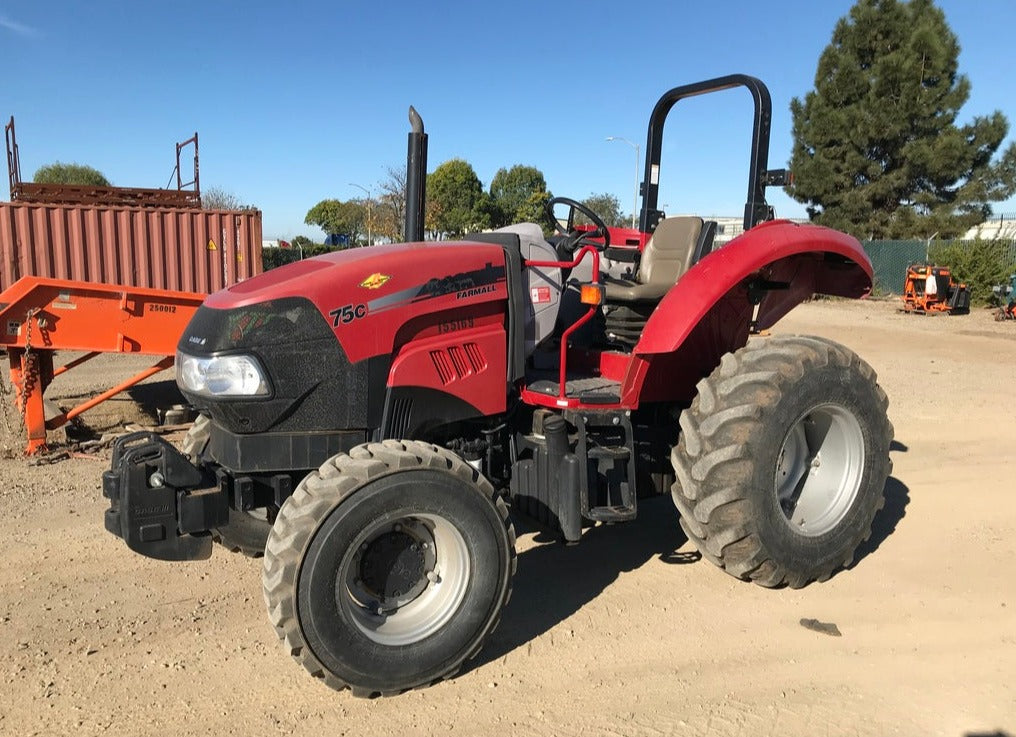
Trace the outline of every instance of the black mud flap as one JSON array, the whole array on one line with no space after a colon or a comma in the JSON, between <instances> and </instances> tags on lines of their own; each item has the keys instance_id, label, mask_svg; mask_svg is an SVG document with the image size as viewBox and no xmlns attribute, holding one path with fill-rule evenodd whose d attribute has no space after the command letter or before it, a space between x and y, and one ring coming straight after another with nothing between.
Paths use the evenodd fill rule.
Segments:
<instances>
[{"instance_id":1,"label":"black mud flap","mask_svg":"<svg viewBox=\"0 0 1016 737\"><path fill-rule=\"evenodd\" d=\"M212 544L209 529L228 523L227 494L216 485L212 488L201 488L215 483L175 448L156 434L149 432L135 432L118 439L113 446L111 469L103 473L103 493L110 501L110 507L105 513L105 528L124 540L129 548L145 556L168 561L201 560L211 556Z\"/></svg>"}]
</instances>

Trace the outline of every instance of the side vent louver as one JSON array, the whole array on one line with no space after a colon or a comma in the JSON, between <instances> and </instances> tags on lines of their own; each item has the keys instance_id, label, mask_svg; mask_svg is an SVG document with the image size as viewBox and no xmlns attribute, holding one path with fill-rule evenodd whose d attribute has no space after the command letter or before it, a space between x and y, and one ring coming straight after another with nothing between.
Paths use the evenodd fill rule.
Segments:
<instances>
[{"instance_id":1,"label":"side vent louver","mask_svg":"<svg viewBox=\"0 0 1016 737\"><path fill-rule=\"evenodd\" d=\"M430 355L442 384L447 385L453 382L484 371L488 365L484 355L476 343L467 343L461 346L451 346L445 349L431 351Z\"/></svg>"},{"instance_id":2,"label":"side vent louver","mask_svg":"<svg viewBox=\"0 0 1016 737\"><path fill-rule=\"evenodd\" d=\"M447 385L456 379L451 360L446 350L437 350L429 352L442 384Z\"/></svg>"},{"instance_id":3,"label":"side vent louver","mask_svg":"<svg viewBox=\"0 0 1016 737\"><path fill-rule=\"evenodd\" d=\"M386 437L399 439L405 437L408 430L411 418L413 404L412 399L406 398L401 398L395 400L392 404Z\"/></svg>"},{"instance_id":4,"label":"side vent louver","mask_svg":"<svg viewBox=\"0 0 1016 737\"><path fill-rule=\"evenodd\" d=\"M464 347L465 351L474 373L479 373L483 371L487 368L487 361L476 343L467 343Z\"/></svg>"}]
</instances>

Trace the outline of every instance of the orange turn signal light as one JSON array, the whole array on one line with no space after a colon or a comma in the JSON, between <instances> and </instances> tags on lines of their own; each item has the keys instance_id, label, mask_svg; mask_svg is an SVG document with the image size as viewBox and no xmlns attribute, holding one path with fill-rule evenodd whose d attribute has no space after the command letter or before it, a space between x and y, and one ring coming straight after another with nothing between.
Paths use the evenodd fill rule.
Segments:
<instances>
[{"instance_id":1,"label":"orange turn signal light","mask_svg":"<svg viewBox=\"0 0 1016 737\"><path fill-rule=\"evenodd\" d=\"M580 295L580 300L581 304L596 305L603 303L603 286L594 284L586 284L581 286Z\"/></svg>"}]
</instances>

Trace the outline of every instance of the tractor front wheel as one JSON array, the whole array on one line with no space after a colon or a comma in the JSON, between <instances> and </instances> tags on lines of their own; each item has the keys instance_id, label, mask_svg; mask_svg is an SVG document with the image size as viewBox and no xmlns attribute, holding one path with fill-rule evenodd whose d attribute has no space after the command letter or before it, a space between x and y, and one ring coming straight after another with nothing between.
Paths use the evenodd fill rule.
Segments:
<instances>
[{"instance_id":1,"label":"tractor front wheel","mask_svg":"<svg viewBox=\"0 0 1016 737\"><path fill-rule=\"evenodd\" d=\"M732 575L768 587L787 585L795 588L829 578L838 568L850 565L859 545L869 537L873 518L884 502L884 486L891 468L889 449L893 434L886 412L888 401L871 367L842 345L817 337L791 336L760 340L724 357L719 367L698 385L698 396L680 418L681 437L671 456L677 479L672 491L685 533L704 556Z\"/></svg>"},{"instance_id":2,"label":"tractor front wheel","mask_svg":"<svg viewBox=\"0 0 1016 737\"><path fill-rule=\"evenodd\" d=\"M412 441L387 441L359 446L331 459L306 478L281 508L267 544L263 570L264 595L272 623L294 658L334 689L350 688L357 696L389 695L455 675L465 660L475 655L498 621L509 596L515 567L515 536L505 505L488 481L463 460L438 446Z\"/></svg>"}]
</instances>

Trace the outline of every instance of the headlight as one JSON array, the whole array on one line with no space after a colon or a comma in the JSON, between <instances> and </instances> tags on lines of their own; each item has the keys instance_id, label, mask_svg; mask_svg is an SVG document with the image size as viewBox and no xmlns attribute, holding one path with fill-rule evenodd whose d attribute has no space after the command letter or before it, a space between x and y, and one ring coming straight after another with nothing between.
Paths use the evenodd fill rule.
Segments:
<instances>
[{"instance_id":1,"label":"headlight","mask_svg":"<svg viewBox=\"0 0 1016 737\"><path fill-rule=\"evenodd\" d=\"M177 381L181 388L190 392L207 396L222 397L266 396L270 393L267 379L257 360L251 355L228 355L208 357L198 357L178 352L176 356Z\"/></svg>"}]
</instances>

